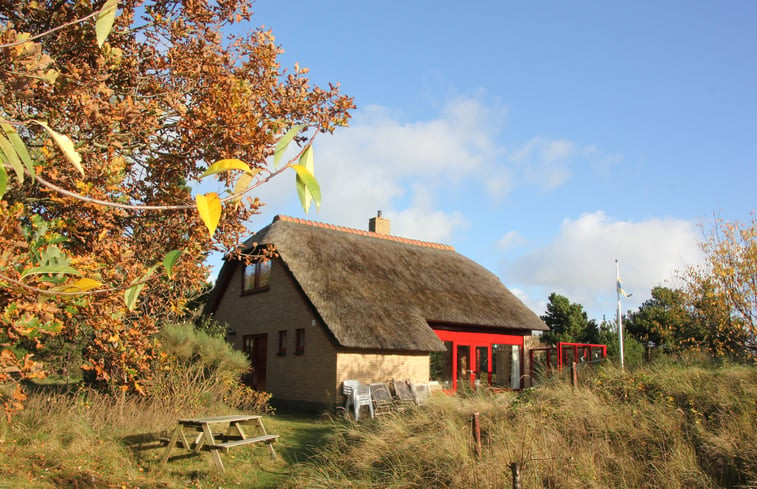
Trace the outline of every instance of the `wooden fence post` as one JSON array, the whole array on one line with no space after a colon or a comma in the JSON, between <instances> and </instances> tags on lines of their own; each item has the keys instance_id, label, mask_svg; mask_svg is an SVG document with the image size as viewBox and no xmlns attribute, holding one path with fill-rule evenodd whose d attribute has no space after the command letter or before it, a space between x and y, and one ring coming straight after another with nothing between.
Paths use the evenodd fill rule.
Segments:
<instances>
[{"instance_id":1,"label":"wooden fence post","mask_svg":"<svg viewBox=\"0 0 757 489\"><path fill-rule=\"evenodd\" d=\"M476 456L480 457L481 453L481 436L479 418L479 412L474 412L471 419L472 427L472 432L474 443L474 448Z\"/></svg>"},{"instance_id":2,"label":"wooden fence post","mask_svg":"<svg viewBox=\"0 0 757 489\"><path fill-rule=\"evenodd\" d=\"M512 489L521 489L521 484L520 467L518 463L514 462L510 464L510 468L512 472Z\"/></svg>"},{"instance_id":3,"label":"wooden fence post","mask_svg":"<svg viewBox=\"0 0 757 489\"><path fill-rule=\"evenodd\" d=\"M578 383L577 374L577 365L575 361L571 363L571 384L573 388L577 387Z\"/></svg>"}]
</instances>

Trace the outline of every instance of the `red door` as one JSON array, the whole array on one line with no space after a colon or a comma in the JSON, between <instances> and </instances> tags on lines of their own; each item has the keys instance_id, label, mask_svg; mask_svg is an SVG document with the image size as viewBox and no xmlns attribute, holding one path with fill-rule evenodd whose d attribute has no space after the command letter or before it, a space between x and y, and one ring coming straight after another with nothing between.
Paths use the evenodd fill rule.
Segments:
<instances>
[{"instance_id":1,"label":"red door","mask_svg":"<svg viewBox=\"0 0 757 489\"><path fill-rule=\"evenodd\" d=\"M243 338L243 350L251 361L253 370L251 374L245 376L245 382L256 390L263 391L266 387L267 340L267 334L262 334L258 335L245 335Z\"/></svg>"}]
</instances>

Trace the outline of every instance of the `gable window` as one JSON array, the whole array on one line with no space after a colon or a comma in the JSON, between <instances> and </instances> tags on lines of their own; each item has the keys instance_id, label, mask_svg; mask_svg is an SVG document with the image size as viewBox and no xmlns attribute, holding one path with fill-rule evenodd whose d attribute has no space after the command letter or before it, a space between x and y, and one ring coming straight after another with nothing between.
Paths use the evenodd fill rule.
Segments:
<instances>
[{"instance_id":1,"label":"gable window","mask_svg":"<svg viewBox=\"0 0 757 489\"><path fill-rule=\"evenodd\" d=\"M255 262L244 266L242 277L243 282L242 287L242 293L244 294L258 292L270 289L271 261L269 260L265 260L263 261Z\"/></svg>"},{"instance_id":2,"label":"gable window","mask_svg":"<svg viewBox=\"0 0 757 489\"><path fill-rule=\"evenodd\" d=\"M296 347L295 354L300 355L304 354L305 344L305 328L301 328L296 330Z\"/></svg>"},{"instance_id":3,"label":"gable window","mask_svg":"<svg viewBox=\"0 0 757 489\"><path fill-rule=\"evenodd\" d=\"M278 356L282 356L286 355L287 339L287 331L285 330L281 330L279 331L279 335Z\"/></svg>"}]
</instances>

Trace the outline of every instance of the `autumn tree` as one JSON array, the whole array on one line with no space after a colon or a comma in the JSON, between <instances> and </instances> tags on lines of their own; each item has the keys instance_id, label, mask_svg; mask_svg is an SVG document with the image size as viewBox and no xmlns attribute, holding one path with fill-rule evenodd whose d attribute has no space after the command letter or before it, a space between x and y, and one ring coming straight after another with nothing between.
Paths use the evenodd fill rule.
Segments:
<instances>
[{"instance_id":1,"label":"autumn tree","mask_svg":"<svg viewBox=\"0 0 757 489\"><path fill-rule=\"evenodd\" d=\"M706 331L709 349L717 356L734 353L750 354L754 357L757 346L757 219L753 211L750 222L744 223L716 218L713 227L700 245L705 254L705 262L703 266L689 268L684 275L688 302Z\"/></svg>"},{"instance_id":2,"label":"autumn tree","mask_svg":"<svg viewBox=\"0 0 757 489\"><path fill-rule=\"evenodd\" d=\"M210 249L238 253L236 247L262 203L253 197L255 188L292 167L302 202L321 199L312 176L312 139L318 132L329 132L347 123L353 99L339 94L338 84L324 89L310 85L305 68L282 69L276 58L282 52L269 29L250 29L250 1L124 0L111 10L114 23L104 40L100 19L115 0L0 1L0 6L0 317L0 383L7 379L8 367L17 366L25 376L34 375L34 354L54 336L82 342L86 366L98 380L127 389L141 390L153 352L152 336L159 324L181 315L188 300L201 291L208 271L202 262ZM216 190L193 195L193 187L206 173L217 173ZM299 144L300 152L291 160L281 162L281 150L290 138Z\"/></svg>"}]
</instances>

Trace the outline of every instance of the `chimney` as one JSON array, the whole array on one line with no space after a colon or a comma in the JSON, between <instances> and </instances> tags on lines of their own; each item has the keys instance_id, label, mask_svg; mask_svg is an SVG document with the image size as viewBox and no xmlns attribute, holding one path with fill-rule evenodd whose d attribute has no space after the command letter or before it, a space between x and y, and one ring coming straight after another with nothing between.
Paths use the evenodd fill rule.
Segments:
<instances>
[{"instance_id":1,"label":"chimney","mask_svg":"<svg viewBox=\"0 0 757 489\"><path fill-rule=\"evenodd\" d=\"M375 233L389 235L390 233L390 220L382 218L382 212L380 209L377 213L377 217L369 219L369 231Z\"/></svg>"}]
</instances>

